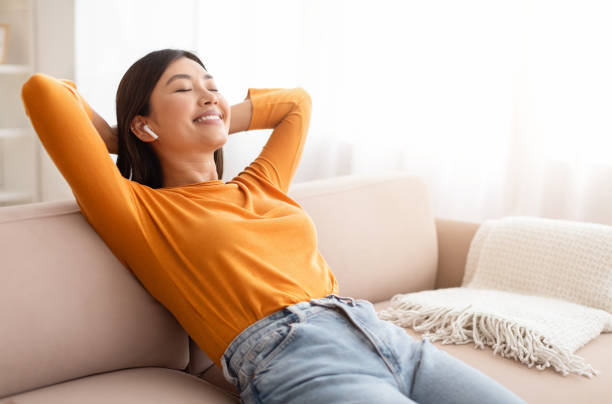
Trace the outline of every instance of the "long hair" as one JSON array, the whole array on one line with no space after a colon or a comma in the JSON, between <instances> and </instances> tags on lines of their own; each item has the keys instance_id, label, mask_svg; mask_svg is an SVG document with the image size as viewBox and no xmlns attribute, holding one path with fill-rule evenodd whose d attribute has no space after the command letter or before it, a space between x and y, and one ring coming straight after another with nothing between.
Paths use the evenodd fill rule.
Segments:
<instances>
[{"instance_id":1,"label":"long hair","mask_svg":"<svg viewBox=\"0 0 612 404\"><path fill-rule=\"evenodd\" d=\"M194 54L188 51L176 49L163 49L149 53L134 63L126 72L120 82L116 95L116 105L118 144L118 156L116 164L123 177L155 189L163 187L163 173L160 161L149 143L141 141L131 130L131 122L136 115L148 116L150 112L150 100L151 94L156 84L168 66L174 61L184 56L196 62L206 69L201 60ZM214 153L214 157L218 178L222 178L223 172L223 149L219 148Z\"/></svg>"}]
</instances>

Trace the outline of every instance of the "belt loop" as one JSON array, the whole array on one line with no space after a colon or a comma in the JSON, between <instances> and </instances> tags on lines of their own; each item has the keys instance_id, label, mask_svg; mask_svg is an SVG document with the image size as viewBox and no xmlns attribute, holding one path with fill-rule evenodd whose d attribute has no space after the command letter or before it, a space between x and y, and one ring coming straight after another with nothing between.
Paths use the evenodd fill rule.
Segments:
<instances>
[{"instance_id":1,"label":"belt loop","mask_svg":"<svg viewBox=\"0 0 612 404\"><path fill-rule=\"evenodd\" d=\"M335 297L339 300L347 303L354 307L356 306L355 299L352 297L343 297L336 294L332 294L329 296L333 296Z\"/></svg>"}]
</instances>

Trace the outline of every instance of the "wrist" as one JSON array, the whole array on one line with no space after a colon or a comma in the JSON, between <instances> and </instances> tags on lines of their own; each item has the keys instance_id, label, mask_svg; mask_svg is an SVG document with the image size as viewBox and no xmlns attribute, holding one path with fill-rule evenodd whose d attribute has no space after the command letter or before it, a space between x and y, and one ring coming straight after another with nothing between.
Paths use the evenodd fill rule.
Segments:
<instances>
[{"instance_id":1,"label":"wrist","mask_svg":"<svg viewBox=\"0 0 612 404\"><path fill-rule=\"evenodd\" d=\"M240 103L231 106L231 115L229 133L230 134L243 131L247 131L249 128L252 115L252 104L250 100L247 100Z\"/></svg>"}]
</instances>

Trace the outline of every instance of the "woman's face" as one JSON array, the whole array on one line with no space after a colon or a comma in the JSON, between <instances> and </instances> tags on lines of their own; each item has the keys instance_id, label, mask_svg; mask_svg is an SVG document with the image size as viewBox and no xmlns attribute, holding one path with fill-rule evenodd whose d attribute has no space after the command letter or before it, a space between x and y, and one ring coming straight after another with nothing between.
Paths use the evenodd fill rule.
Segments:
<instances>
[{"instance_id":1,"label":"woman's face","mask_svg":"<svg viewBox=\"0 0 612 404\"><path fill-rule=\"evenodd\" d=\"M212 153L226 143L228 136L231 110L225 98L220 94L213 78L202 66L189 58L183 57L170 64L154 87L150 99L150 113L148 117L136 117L135 120L142 118L141 124L135 124L139 129L146 123L159 137L155 140L139 130L139 137L146 141L153 141L152 145L159 156L169 157L175 155L185 156L205 152ZM219 119L196 120L198 117L214 115Z\"/></svg>"}]
</instances>

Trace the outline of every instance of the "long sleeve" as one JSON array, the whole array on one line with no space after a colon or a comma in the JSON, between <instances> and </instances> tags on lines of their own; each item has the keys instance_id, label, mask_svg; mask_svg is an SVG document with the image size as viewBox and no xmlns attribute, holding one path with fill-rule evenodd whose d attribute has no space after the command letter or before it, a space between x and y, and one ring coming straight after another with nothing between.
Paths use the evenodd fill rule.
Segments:
<instances>
[{"instance_id":1,"label":"long sleeve","mask_svg":"<svg viewBox=\"0 0 612 404\"><path fill-rule=\"evenodd\" d=\"M259 129L274 129L267 142L259 155L250 166L254 169L260 168L263 175L280 189L286 193L299 164L307 135L310 121L312 103L310 95L301 87L290 89L283 89L273 88L261 89L249 88L246 99L250 99L253 106L251 121L248 130Z\"/></svg>"},{"instance_id":2,"label":"long sleeve","mask_svg":"<svg viewBox=\"0 0 612 404\"><path fill-rule=\"evenodd\" d=\"M117 232L117 223L125 223L125 219L132 202L131 191L126 179L122 176L109 154L103 141L91 121L92 111L90 107L77 91L74 83L68 80L60 80L41 73L36 73L29 78L22 87L22 98L26 111L41 142L57 167L70 186L83 214L99 233L104 237Z\"/></svg>"}]
</instances>

